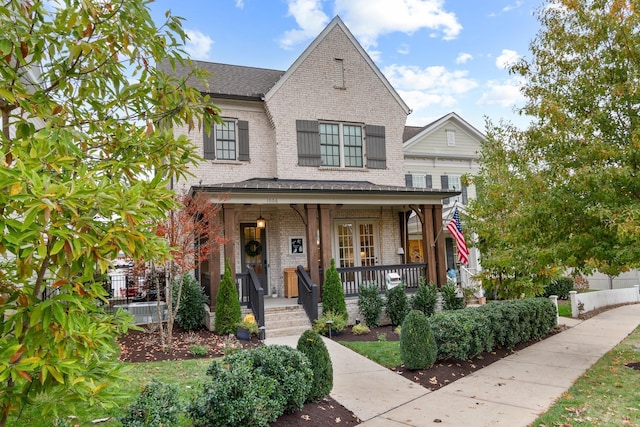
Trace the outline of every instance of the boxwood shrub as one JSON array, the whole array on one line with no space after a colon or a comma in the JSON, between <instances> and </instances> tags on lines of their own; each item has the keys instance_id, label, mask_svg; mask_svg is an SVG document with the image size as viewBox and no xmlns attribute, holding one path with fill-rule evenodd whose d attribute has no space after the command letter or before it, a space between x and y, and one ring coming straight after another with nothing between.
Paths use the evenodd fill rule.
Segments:
<instances>
[{"instance_id":1,"label":"boxwood shrub","mask_svg":"<svg viewBox=\"0 0 640 427\"><path fill-rule=\"evenodd\" d=\"M415 370L428 368L432 366L436 360L438 352L436 343L430 325L429 320L423 312L418 310L413 310L406 316L402 326L402 332L400 338L400 353L402 361L406 368L410 370Z\"/></svg>"},{"instance_id":2,"label":"boxwood shrub","mask_svg":"<svg viewBox=\"0 0 640 427\"><path fill-rule=\"evenodd\" d=\"M235 353L225 357L222 361L214 361L208 368L206 374L212 378L202 383L195 398L189 404L187 410L195 425L236 426L241 425L266 426L285 412L292 411L303 406L311 389L313 378L313 374L307 357L299 351L288 346L278 345L270 345Z\"/></svg>"},{"instance_id":3,"label":"boxwood shrub","mask_svg":"<svg viewBox=\"0 0 640 427\"><path fill-rule=\"evenodd\" d=\"M468 360L484 352L493 349L495 341L488 317L481 312L474 308L439 312L429 318L438 350L438 359L449 359Z\"/></svg>"}]
</instances>

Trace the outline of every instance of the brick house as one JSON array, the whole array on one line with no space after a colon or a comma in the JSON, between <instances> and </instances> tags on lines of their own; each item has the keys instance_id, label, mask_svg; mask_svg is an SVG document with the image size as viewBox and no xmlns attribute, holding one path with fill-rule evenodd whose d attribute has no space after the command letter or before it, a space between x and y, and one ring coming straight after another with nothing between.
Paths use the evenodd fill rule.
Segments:
<instances>
[{"instance_id":1,"label":"brick house","mask_svg":"<svg viewBox=\"0 0 640 427\"><path fill-rule=\"evenodd\" d=\"M207 85L187 81L212 97L226 123L207 135L202 130L174 129L176 133L186 134L201 150L200 154L205 160L191 171L195 176L175 184L175 188L207 193L214 201L223 195L221 220L228 243L199 268L199 276L209 289L212 308L225 259L229 260L237 280L246 280L248 270L254 270L265 293L274 291L281 296L291 296L285 285L287 269L305 266L313 283L321 285L323 272L334 258L348 295L357 291L357 284L373 278L383 287L375 270L388 266L403 275L408 261L404 245L407 241L407 221L413 211L424 221L423 242L424 262L414 265L431 281L441 284L446 281L445 245L443 240L432 243L442 221L442 199L458 195L460 190L406 187L404 175L403 131L410 110L341 20L336 16L286 71L193 61L195 65L212 73ZM172 70L168 64L159 64L165 71L186 78L190 69L182 67Z\"/></svg>"}]
</instances>

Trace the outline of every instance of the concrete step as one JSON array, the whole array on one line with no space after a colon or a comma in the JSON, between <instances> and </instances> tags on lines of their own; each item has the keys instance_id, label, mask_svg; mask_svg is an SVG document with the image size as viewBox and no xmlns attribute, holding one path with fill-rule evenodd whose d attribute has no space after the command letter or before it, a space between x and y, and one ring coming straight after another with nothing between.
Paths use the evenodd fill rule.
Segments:
<instances>
[{"instance_id":1,"label":"concrete step","mask_svg":"<svg viewBox=\"0 0 640 427\"><path fill-rule=\"evenodd\" d=\"M287 336L299 335L312 327L307 315L302 306L298 305L290 305L292 306L274 307L265 308L265 333L268 338ZM252 311L243 307L242 314L243 317Z\"/></svg>"}]
</instances>

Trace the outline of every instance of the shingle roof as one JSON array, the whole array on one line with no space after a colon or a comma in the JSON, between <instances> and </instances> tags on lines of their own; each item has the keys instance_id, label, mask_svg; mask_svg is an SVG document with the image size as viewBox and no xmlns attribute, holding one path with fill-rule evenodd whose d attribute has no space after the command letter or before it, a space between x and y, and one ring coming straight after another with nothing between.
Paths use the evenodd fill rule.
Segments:
<instances>
[{"instance_id":1,"label":"shingle roof","mask_svg":"<svg viewBox=\"0 0 640 427\"><path fill-rule=\"evenodd\" d=\"M282 179L272 178L253 178L248 180L232 183L224 183L198 186L192 188L192 191L246 191L263 190L273 192L300 192L315 191L329 193L382 193L386 194L407 193L433 193L433 195L442 195L446 197L459 194L461 192L453 190L429 189L400 186L379 185L366 181L299 180Z\"/></svg>"},{"instance_id":2,"label":"shingle roof","mask_svg":"<svg viewBox=\"0 0 640 427\"><path fill-rule=\"evenodd\" d=\"M402 142L405 142L412 138L423 130L426 127L412 126L405 126L403 134L403 137Z\"/></svg>"},{"instance_id":3,"label":"shingle roof","mask_svg":"<svg viewBox=\"0 0 640 427\"><path fill-rule=\"evenodd\" d=\"M193 65L210 73L208 80L208 87L199 80L192 78L188 78L188 84L203 92L223 96L258 99L268 91L281 77L286 71L250 67L199 61L192 61ZM189 76L191 69L188 65L182 65L176 62L176 70L171 69L169 61L165 60L158 65L158 69L175 76L185 78Z\"/></svg>"}]
</instances>

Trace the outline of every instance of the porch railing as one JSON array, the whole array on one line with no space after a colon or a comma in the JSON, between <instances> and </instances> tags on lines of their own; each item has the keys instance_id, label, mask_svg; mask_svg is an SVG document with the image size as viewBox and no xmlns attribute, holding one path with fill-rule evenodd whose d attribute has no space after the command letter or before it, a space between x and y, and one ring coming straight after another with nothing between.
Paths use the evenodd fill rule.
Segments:
<instances>
[{"instance_id":1,"label":"porch railing","mask_svg":"<svg viewBox=\"0 0 640 427\"><path fill-rule=\"evenodd\" d=\"M311 322L315 321L318 317L318 307L319 293L318 286L313 283L307 271L300 265L298 265L296 271L298 279L298 303L302 304Z\"/></svg>"},{"instance_id":2,"label":"porch railing","mask_svg":"<svg viewBox=\"0 0 640 427\"><path fill-rule=\"evenodd\" d=\"M386 291L386 278L388 273L397 273L407 289L417 289L419 285L421 277L426 277L426 263L413 263L411 264L385 265L381 265L361 267L355 267L337 268L343 287L346 296L354 296L358 295L359 286L363 284L373 283L377 285L381 291Z\"/></svg>"},{"instance_id":3,"label":"porch railing","mask_svg":"<svg viewBox=\"0 0 640 427\"><path fill-rule=\"evenodd\" d=\"M252 311L260 330L260 339L265 339L265 320L264 297L264 290L257 275L252 267L248 267L247 279L242 282L247 282L248 292L248 306Z\"/></svg>"}]
</instances>

